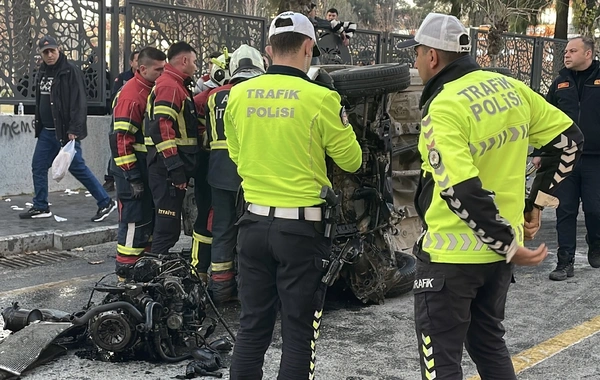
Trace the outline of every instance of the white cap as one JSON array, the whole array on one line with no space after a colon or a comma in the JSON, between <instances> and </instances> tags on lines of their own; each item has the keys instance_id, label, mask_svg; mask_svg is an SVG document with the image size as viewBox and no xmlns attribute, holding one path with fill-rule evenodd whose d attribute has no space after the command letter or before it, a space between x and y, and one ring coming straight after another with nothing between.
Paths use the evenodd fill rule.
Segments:
<instances>
[{"instance_id":1,"label":"white cap","mask_svg":"<svg viewBox=\"0 0 600 380\"><path fill-rule=\"evenodd\" d=\"M403 42L397 45L399 49L423 45L436 49L444 51L462 53L471 51L471 44L468 32L461 22L454 16L436 13L429 13L420 26L414 38Z\"/></svg>"},{"instance_id":2,"label":"white cap","mask_svg":"<svg viewBox=\"0 0 600 380\"><path fill-rule=\"evenodd\" d=\"M296 13L291 11L287 11L280 14L274 18L270 25L268 37L269 39L273 36L283 33L293 32L302 34L310 38L314 41L313 56L315 57L320 55L320 51L317 45L317 41L314 26L310 20L304 15L300 13ZM276 26L277 24L281 26Z\"/></svg>"}]
</instances>

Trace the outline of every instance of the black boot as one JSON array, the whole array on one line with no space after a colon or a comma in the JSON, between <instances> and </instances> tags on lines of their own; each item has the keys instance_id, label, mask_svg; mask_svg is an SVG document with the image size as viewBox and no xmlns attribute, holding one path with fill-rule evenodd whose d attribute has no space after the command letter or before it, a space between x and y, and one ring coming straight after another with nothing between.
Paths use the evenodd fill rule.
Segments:
<instances>
[{"instance_id":1,"label":"black boot","mask_svg":"<svg viewBox=\"0 0 600 380\"><path fill-rule=\"evenodd\" d=\"M558 262L555 270L552 271L549 275L549 279L556 281L563 281L570 277L574 277L574 257L570 256L568 253L559 251L558 254Z\"/></svg>"},{"instance_id":2,"label":"black boot","mask_svg":"<svg viewBox=\"0 0 600 380\"><path fill-rule=\"evenodd\" d=\"M600 268L600 247L596 246L594 247L590 247L588 250L588 261L590 265L594 268Z\"/></svg>"}]
</instances>

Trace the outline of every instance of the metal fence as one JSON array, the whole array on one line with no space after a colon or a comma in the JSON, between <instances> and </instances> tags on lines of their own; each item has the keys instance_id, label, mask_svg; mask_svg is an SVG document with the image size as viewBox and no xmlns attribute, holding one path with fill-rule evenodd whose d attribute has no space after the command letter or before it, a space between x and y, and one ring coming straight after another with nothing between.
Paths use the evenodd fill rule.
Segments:
<instances>
[{"instance_id":1,"label":"metal fence","mask_svg":"<svg viewBox=\"0 0 600 380\"><path fill-rule=\"evenodd\" d=\"M106 73L105 54L104 50L106 34L105 11L104 0L63 0L59 1L37 0L0 0L0 55L1 59L0 76L0 101L7 104L26 103L33 103L35 98L35 79L41 59L38 54L38 41L42 36L49 34L55 37L65 55L84 71L89 105L102 105L106 96L106 76L99 73Z\"/></svg>"},{"instance_id":2,"label":"metal fence","mask_svg":"<svg viewBox=\"0 0 600 380\"><path fill-rule=\"evenodd\" d=\"M526 83L533 89L543 94L547 93L548 89L560 70L564 66L563 62L564 50L568 41L559 39L536 37L507 33L502 36L503 48L494 63L488 54L487 37L487 32L475 29L471 29L472 48L471 53L478 63L483 67L497 66L510 69L514 77ZM360 57L369 57L371 63L405 63L413 67L415 59L414 49L399 49L398 44L407 39L413 38L413 36L390 33L378 33L378 39L379 43L377 55L372 52L376 51L362 43L352 46L358 41L365 41L373 32L358 30L356 38L352 40L351 51L355 63L362 63Z\"/></svg>"},{"instance_id":3,"label":"metal fence","mask_svg":"<svg viewBox=\"0 0 600 380\"><path fill-rule=\"evenodd\" d=\"M546 94L552 82L557 75L559 70L564 66L563 62L564 50L568 41L559 39L526 36L508 33L502 36L503 42L503 47L494 66L509 68L516 78L528 84L533 90ZM491 60L487 53L487 43L486 32L473 29L471 31L472 49L471 53L479 64L484 67L492 66Z\"/></svg>"},{"instance_id":4,"label":"metal fence","mask_svg":"<svg viewBox=\"0 0 600 380\"><path fill-rule=\"evenodd\" d=\"M37 42L46 33L56 37L64 53L84 70L87 89L88 105L103 107L110 96L111 74L113 78L123 67L127 67L130 51L147 46L155 46L164 50L175 41L185 40L197 48L200 67L207 64L206 55L225 46L232 51L242 44L248 44L262 50L266 43L268 19L238 14L205 10L182 6L179 0L0 0L0 103L15 104L19 102L32 105L35 95L35 76L41 60L37 52ZM517 78L528 84L535 90L545 94L561 66L566 41L547 38L538 38L506 33L503 37L504 46L495 63L498 66L509 68ZM397 49L398 44L412 36L364 30L357 30L349 47L354 65L395 62L414 64L414 51ZM484 31L472 30L472 53L479 64L485 67L492 64L487 52L487 40ZM224 0L222 8L240 12L243 2L236 0ZM110 47L106 48L107 36L107 25L110 25Z\"/></svg>"},{"instance_id":5,"label":"metal fence","mask_svg":"<svg viewBox=\"0 0 600 380\"><path fill-rule=\"evenodd\" d=\"M126 6L125 42L124 57L128 57L131 49L139 49L146 46L154 46L166 51L173 42L185 40L198 50L199 63L207 65L206 57L213 51L221 50L224 46L232 51L244 43L262 50L266 42L266 36L267 20L263 18L238 15L229 13L209 11L167 4L130 0Z\"/></svg>"}]
</instances>

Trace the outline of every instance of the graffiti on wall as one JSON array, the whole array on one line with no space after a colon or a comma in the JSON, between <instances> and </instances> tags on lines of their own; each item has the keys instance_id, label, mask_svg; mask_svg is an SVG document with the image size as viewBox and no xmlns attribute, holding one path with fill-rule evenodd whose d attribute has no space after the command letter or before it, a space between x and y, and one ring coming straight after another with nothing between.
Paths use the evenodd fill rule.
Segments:
<instances>
[{"instance_id":1,"label":"graffiti on wall","mask_svg":"<svg viewBox=\"0 0 600 380\"><path fill-rule=\"evenodd\" d=\"M16 137L23 134L30 134L34 133L34 129L30 121L13 121L11 122L2 122L0 129L0 140L11 140Z\"/></svg>"}]
</instances>

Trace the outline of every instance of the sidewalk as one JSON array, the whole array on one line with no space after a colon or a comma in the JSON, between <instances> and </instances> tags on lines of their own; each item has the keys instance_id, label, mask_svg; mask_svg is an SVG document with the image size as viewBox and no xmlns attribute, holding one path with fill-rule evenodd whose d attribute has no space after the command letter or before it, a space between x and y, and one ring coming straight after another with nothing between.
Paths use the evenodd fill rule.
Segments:
<instances>
[{"instance_id":1,"label":"sidewalk","mask_svg":"<svg viewBox=\"0 0 600 380\"><path fill-rule=\"evenodd\" d=\"M96 214L97 208L95 199L87 194L85 189L80 189L78 194L61 192L49 193L50 208L54 215L50 218L24 220L19 218L19 214L26 211L30 206L25 203L32 203L32 195L5 196L0 199L0 257L47 249L65 250L88 245L93 245L116 240L118 216L117 209L103 222L92 222L91 218ZM114 199L116 195L114 191L108 194ZM65 218L65 221L57 221L55 217ZM24 210L18 210L12 209L16 206Z\"/></svg>"}]
</instances>

